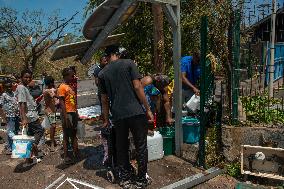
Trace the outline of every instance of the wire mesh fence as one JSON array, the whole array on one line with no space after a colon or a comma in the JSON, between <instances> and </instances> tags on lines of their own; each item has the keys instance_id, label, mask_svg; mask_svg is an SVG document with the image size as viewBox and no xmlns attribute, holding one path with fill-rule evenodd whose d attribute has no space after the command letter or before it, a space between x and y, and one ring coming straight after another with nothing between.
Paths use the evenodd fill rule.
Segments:
<instances>
[{"instance_id":1,"label":"wire mesh fence","mask_svg":"<svg viewBox=\"0 0 284 189\"><path fill-rule=\"evenodd\" d=\"M243 58L247 55L243 49L241 49L241 67L232 71L235 73L237 72L239 77L237 81L233 81L236 83L232 88L233 93L238 93L233 95L237 96L237 99L231 99L234 101L231 102L227 95L228 85L224 82L221 83L222 105L224 118L232 118L229 120L237 120L237 124L240 122L244 122L268 124L273 124L275 125L284 124L284 79L283 75L284 71L283 69L284 65L284 53L279 55L281 56L276 56L274 68L274 76L273 97L269 99L268 93L269 73L268 68L268 63L267 59L269 59L268 51L264 50L265 53L263 61L261 57L256 58L257 61L249 59ZM236 114L232 114L228 107L230 102L233 108L239 112ZM251 48L248 53L255 54ZM284 44L283 47L281 46L284 50Z\"/></svg>"}]
</instances>

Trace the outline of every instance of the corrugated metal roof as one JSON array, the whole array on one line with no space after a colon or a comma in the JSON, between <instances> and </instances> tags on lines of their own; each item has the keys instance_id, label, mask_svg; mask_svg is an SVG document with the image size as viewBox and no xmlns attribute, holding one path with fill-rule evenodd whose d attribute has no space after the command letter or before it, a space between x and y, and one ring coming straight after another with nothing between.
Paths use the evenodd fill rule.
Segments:
<instances>
[{"instance_id":1,"label":"corrugated metal roof","mask_svg":"<svg viewBox=\"0 0 284 189\"><path fill-rule=\"evenodd\" d=\"M104 29L117 10L122 4L123 0L105 0L102 4L98 6L87 20L82 30L84 37L89 40L68 44L57 47L50 59L52 61L73 56L78 56L80 59L92 45L96 38ZM116 27L125 22L134 14L138 6L138 1L133 1L133 2L120 18L118 23ZM121 34L117 35L108 37L99 43L99 48L104 47L113 44L118 43L121 36Z\"/></svg>"},{"instance_id":2,"label":"corrugated metal roof","mask_svg":"<svg viewBox=\"0 0 284 189\"><path fill-rule=\"evenodd\" d=\"M120 6L123 1L121 0L108 0L106 1L96 8L92 15L88 18L83 28L83 34L86 39L94 40L98 35L105 27L116 11ZM120 19L118 25L123 23L127 21L135 12L138 6L138 2L134 2L124 13L122 17Z\"/></svg>"},{"instance_id":3,"label":"corrugated metal roof","mask_svg":"<svg viewBox=\"0 0 284 189\"><path fill-rule=\"evenodd\" d=\"M50 59L52 61L58 60L64 58L75 56L79 56L80 59L92 44L94 42L91 40L85 40L87 41L82 41L80 42L62 45L57 47L53 53ZM119 35L114 35L110 36L105 40L101 46L101 48L106 46L119 43L120 39L124 34L117 34Z\"/></svg>"}]
</instances>

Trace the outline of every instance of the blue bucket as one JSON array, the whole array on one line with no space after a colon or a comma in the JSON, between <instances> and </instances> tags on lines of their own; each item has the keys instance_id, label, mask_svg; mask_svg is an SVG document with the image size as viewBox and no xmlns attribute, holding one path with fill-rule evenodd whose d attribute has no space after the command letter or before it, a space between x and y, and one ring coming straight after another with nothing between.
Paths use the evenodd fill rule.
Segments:
<instances>
[{"instance_id":1,"label":"blue bucket","mask_svg":"<svg viewBox=\"0 0 284 189\"><path fill-rule=\"evenodd\" d=\"M191 144L197 143L199 141L200 135L200 123L198 119L190 117L184 117L183 119L182 117L183 134L183 139L184 143Z\"/></svg>"},{"instance_id":2,"label":"blue bucket","mask_svg":"<svg viewBox=\"0 0 284 189\"><path fill-rule=\"evenodd\" d=\"M31 154L32 146L34 139L34 137L32 137L25 135L17 135L13 137L12 154L12 158L30 158Z\"/></svg>"}]
</instances>

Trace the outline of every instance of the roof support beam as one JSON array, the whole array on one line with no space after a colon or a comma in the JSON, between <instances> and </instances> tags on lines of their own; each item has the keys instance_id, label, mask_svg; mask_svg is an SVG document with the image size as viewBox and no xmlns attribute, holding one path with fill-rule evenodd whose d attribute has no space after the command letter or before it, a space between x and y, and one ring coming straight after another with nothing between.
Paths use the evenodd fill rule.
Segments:
<instances>
[{"instance_id":1,"label":"roof support beam","mask_svg":"<svg viewBox=\"0 0 284 189\"><path fill-rule=\"evenodd\" d=\"M127 10L134 2L131 0L124 0L121 4L120 6L109 21L105 27L99 34L95 40L93 42L91 46L85 54L81 61L82 64L85 64L90 61L95 51L99 48L101 44L109 35L115 28L119 23L120 19Z\"/></svg>"},{"instance_id":2,"label":"roof support beam","mask_svg":"<svg viewBox=\"0 0 284 189\"><path fill-rule=\"evenodd\" d=\"M175 6L179 4L179 0L140 0L138 1L147 2L154 3L167 4L174 5Z\"/></svg>"},{"instance_id":3,"label":"roof support beam","mask_svg":"<svg viewBox=\"0 0 284 189\"><path fill-rule=\"evenodd\" d=\"M172 6L168 4L162 4L162 7L167 18L172 27L176 27L177 25L177 17L174 11Z\"/></svg>"},{"instance_id":4,"label":"roof support beam","mask_svg":"<svg viewBox=\"0 0 284 189\"><path fill-rule=\"evenodd\" d=\"M96 30L103 29L105 28L105 26L98 26L96 27L92 27L92 29L98 29Z\"/></svg>"},{"instance_id":5,"label":"roof support beam","mask_svg":"<svg viewBox=\"0 0 284 189\"><path fill-rule=\"evenodd\" d=\"M114 5L110 6L103 6L104 9L116 9L120 7L118 4L118 6Z\"/></svg>"}]
</instances>

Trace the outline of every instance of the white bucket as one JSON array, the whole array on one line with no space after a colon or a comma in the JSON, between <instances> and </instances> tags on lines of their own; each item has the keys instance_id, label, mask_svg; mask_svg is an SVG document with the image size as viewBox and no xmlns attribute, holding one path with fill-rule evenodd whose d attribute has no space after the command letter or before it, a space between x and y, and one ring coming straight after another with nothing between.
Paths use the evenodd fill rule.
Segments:
<instances>
[{"instance_id":1,"label":"white bucket","mask_svg":"<svg viewBox=\"0 0 284 189\"><path fill-rule=\"evenodd\" d=\"M12 152L12 158L30 158L31 154L32 146L34 139L34 137L28 136L24 134L23 134L24 132L22 131L22 135L16 135L11 139L13 139Z\"/></svg>"}]
</instances>

